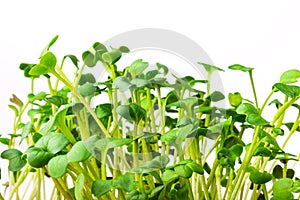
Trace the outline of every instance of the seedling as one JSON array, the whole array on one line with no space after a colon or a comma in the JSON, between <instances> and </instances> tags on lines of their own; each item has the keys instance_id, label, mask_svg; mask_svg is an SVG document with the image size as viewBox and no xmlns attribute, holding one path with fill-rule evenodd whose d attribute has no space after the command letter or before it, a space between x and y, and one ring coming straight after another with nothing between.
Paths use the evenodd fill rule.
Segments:
<instances>
[{"instance_id":1,"label":"seedling","mask_svg":"<svg viewBox=\"0 0 300 200\"><path fill-rule=\"evenodd\" d=\"M204 80L197 80L191 76L181 77L175 76L167 66L157 62L155 68L150 68L149 63L139 59L121 71L118 67L118 60L130 50L126 47L115 47L110 49L98 42L82 54L82 61L73 55L66 55L60 63L50 49L57 39L57 35L42 52L37 63L22 63L19 68L24 71L24 76L31 80L31 88L27 98L24 102L14 95L9 106L15 113L14 125L11 134L0 137L0 142L8 148L1 153L1 158L7 160L8 167L9 179L7 186L9 190L1 191L0 199L73 199L82 200L87 199L122 200L143 199L147 200L182 199L266 199L292 199L299 198L300 186L298 171L292 167L300 158L299 147L294 155L284 150L294 134L299 131L300 115L300 88L298 82L300 71L295 69L284 72L278 82L274 84L266 100L260 106L254 83L254 69L239 65L232 65L228 69L244 72L241 76L249 75L254 101L243 99L244 90L228 94L229 108L217 107L213 103L227 99L221 91L211 91L211 77L214 72L225 73L223 69L204 63L199 62L199 67L204 67L208 77ZM107 79L100 82L92 73L85 73L85 69L90 67L103 67L108 75ZM48 89L44 91L36 91L36 79L47 81ZM74 77L68 77L64 70L66 64L74 64ZM296 114L294 121L286 121L285 114L291 110ZM266 105L273 107L273 113L264 113ZM45 185L49 182L53 182L52 193ZM245 134L253 136L250 141L244 138ZM27 150L19 148L20 144L27 146ZM175 77L173 83L165 77ZM101 100L99 104L94 105L95 99ZM284 135L285 141L280 143Z\"/></svg>"}]
</instances>

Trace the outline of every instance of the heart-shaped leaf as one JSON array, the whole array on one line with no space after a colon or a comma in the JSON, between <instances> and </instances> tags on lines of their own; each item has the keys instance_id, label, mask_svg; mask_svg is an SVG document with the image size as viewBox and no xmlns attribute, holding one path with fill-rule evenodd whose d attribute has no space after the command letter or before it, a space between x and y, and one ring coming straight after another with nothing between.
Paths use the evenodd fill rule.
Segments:
<instances>
[{"instance_id":1,"label":"heart-shaped leaf","mask_svg":"<svg viewBox=\"0 0 300 200\"><path fill-rule=\"evenodd\" d=\"M85 65L89 67L94 67L96 65L97 61L97 60L94 54L89 50L88 50L84 52L83 51L82 58L82 59Z\"/></svg>"},{"instance_id":2,"label":"heart-shaped leaf","mask_svg":"<svg viewBox=\"0 0 300 200\"><path fill-rule=\"evenodd\" d=\"M106 52L102 54L102 59L106 62L111 65L112 64L116 63L121 57L122 54L120 50L116 49L114 49L110 52Z\"/></svg>"},{"instance_id":3,"label":"heart-shaped leaf","mask_svg":"<svg viewBox=\"0 0 300 200\"><path fill-rule=\"evenodd\" d=\"M78 88L79 93L84 97L86 97L91 96L95 94L96 89L93 83L90 83L88 82L82 85Z\"/></svg>"},{"instance_id":4,"label":"heart-shaped leaf","mask_svg":"<svg viewBox=\"0 0 300 200\"><path fill-rule=\"evenodd\" d=\"M238 107L242 102L243 99L240 93L238 92L234 92L236 93L229 93L228 99L229 98L230 105L234 107Z\"/></svg>"},{"instance_id":5,"label":"heart-shaped leaf","mask_svg":"<svg viewBox=\"0 0 300 200\"><path fill-rule=\"evenodd\" d=\"M245 67L245 66L239 64L235 64L228 67L228 68L232 70L237 70L245 72L251 72L254 68Z\"/></svg>"},{"instance_id":6,"label":"heart-shaped leaf","mask_svg":"<svg viewBox=\"0 0 300 200\"><path fill-rule=\"evenodd\" d=\"M44 55L48 52L50 48L57 40L59 36L57 35L53 38L52 39L49 43L43 50L41 53L40 57L44 57L42 56Z\"/></svg>"},{"instance_id":7,"label":"heart-shaped leaf","mask_svg":"<svg viewBox=\"0 0 300 200\"><path fill-rule=\"evenodd\" d=\"M51 176L55 178L59 178L63 176L66 172L68 163L68 160L66 155L59 155L55 157L54 157L49 161L48 166L49 171Z\"/></svg>"},{"instance_id":8,"label":"heart-shaped leaf","mask_svg":"<svg viewBox=\"0 0 300 200\"><path fill-rule=\"evenodd\" d=\"M78 141L80 142L75 143L71 149L67 154L68 162L80 162L84 161L89 158L91 154L90 153L86 147L83 141Z\"/></svg>"},{"instance_id":9,"label":"heart-shaped leaf","mask_svg":"<svg viewBox=\"0 0 300 200\"><path fill-rule=\"evenodd\" d=\"M81 85L82 85L88 82L91 83L96 83L96 80L93 74L89 73L85 74L82 74L81 76L78 84Z\"/></svg>"},{"instance_id":10,"label":"heart-shaped leaf","mask_svg":"<svg viewBox=\"0 0 300 200\"><path fill-rule=\"evenodd\" d=\"M57 133L51 132L49 133L38 140L38 141L35 145L35 147L43 149L53 154L55 154L59 152L66 147L69 143L68 139L61 133Z\"/></svg>"},{"instance_id":11,"label":"heart-shaped leaf","mask_svg":"<svg viewBox=\"0 0 300 200\"><path fill-rule=\"evenodd\" d=\"M115 188L119 188L125 190L127 192L129 192L133 190L134 186L134 179L132 174L128 173L125 174L120 176L119 176L113 180L113 187Z\"/></svg>"},{"instance_id":12,"label":"heart-shaped leaf","mask_svg":"<svg viewBox=\"0 0 300 200\"><path fill-rule=\"evenodd\" d=\"M144 70L148 67L149 63L147 62L143 62L142 59L139 59L135 61L128 67L127 68L130 73L131 73L134 78L139 75L143 73Z\"/></svg>"},{"instance_id":13,"label":"heart-shaped leaf","mask_svg":"<svg viewBox=\"0 0 300 200\"><path fill-rule=\"evenodd\" d=\"M124 92L131 88L133 85L126 77L120 76L118 77L114 80L114 81L112 85L113 88L115 88L119 89L120 92Z\"/></svg>"},{"instance_id":14,"label":"heart-shaped leaf","mask_svg":"<svg viewBox=\"0 0 300 200\"><path fill-rule=\"evenodd\" d=\"M55 66L56 66L57 60L55 56L52 52L47 52L46 54L42 56L39 64L48 68L50 70L48 71L53 70L54 70Z\"/></svg>"},{"instance_id":15,"label":"heart-shaped leaf","mask_svg":"<svg viewBox=\"0 0 300 200\"><path fill-rule=\"evenodd\" d=\"M21 170L26 164L27 163L25 158L23 157L23 153L20 151L16 149L10 149L3 151L1 154L1 158L9 160L9 164L8 169L13 172Z\"/></svg>"},{"instance_id":16,"label":"heart-shaped leaf","mask_svg":"<svg viewBox=\"0 0 300 200\"><path fill-rule=\"evenodd\" d=\"M275 89L276 88L286 95L291 98L295 98L300 95L300 88L299 86L291 85L286 85L281 83L277 83L275 84L274 85Z\"/></svg>"},{"instance_id":17,"label":"heart-shaped leaf","mask_svg":"<svg viewBox=\"0 0 300 200\"><path fill-rule=\"evenodd\" d=\"M111 190L113 186L111 180L97 180L93 182L92 187L92 191L93 195L96 195L94 196L99 197L105 194Z\"/></svg>"},{"instance_id":18,"label":"heart-shaped leaf","mask_svg":"<svg viewBox=\"0 0 300 200\"><path fill-rule=\"evenodd\" d=\"M26 151L27 155L27 159L29 164L33 167L39 168L45 166L54 155L53 153L45 151L44 149L36 147L31 147Z\"/></svg>"},{"instance_id":19,"label":"heart-shaped leaf","mask_svg":"<svg viewBox=\"0 0 300 200\"><path fill-rule=\"evenodd\" d=\"M79 61L77 57L73 55L65 55L63 59L69 58L70 59L77 69L79 69L78 63Z\"/></svg>"},{"instance_id":20,"label":"heart-shaped leaf","mask_svg":"<svg viewBox=\"0 0 300 200\"><path fill-rule=\"evenodd\" d=\"M102 151L106 152L108 149L130 144L132 141L132 139L124 138L104 138L97 140L95 143L95 147Z\"/></svg>"},{"instance_id":21,"label":"heart-shaped leaf","mask_svg":"<svg viewBox=\"0 0 300 200\"><path fill-rule=\"evenodd\" d=\"M223 100L225 98L224 94L218 91L213 91L215 92L211 93L212 94L208 97L211 101L216 102Z\"/></svg>"},{"instance_id":22,"label":"heart-shaped leaf","mask_svg":"<svg viewBox=\"0 0 300 200\"><path fill-rule=\"evenodd\" d=\"M190 168L193 172L200 174L204 174L204 170L202 166L201 165L194 162L192 162L185 165Z\"/></svg>"},{"instance_id":23,"label":"heart-shaped leaf","mask_svg":"<svg viewBox=\"0 0 300 200\"><path fill-rule=\"evenodd\" d=\"M30 69L29 74L29 75L36 76L47 74L51 71L49 69L47 66L39 64L38 64L34 66Z\"/></svg>"},{"instance_id":24,"label":"heart-shaped leaf","mask_svg":"<svg viewBox=\"0 0 300 200\"><path fill-rule=\"evenodd\" d=\"M209 74L211 74L216 71L223 71L224 73L224 70L218 67L208 64L200 62L197 63L201 65L202 65Z\"/></svg>"},{"instance_id":25,"label":"heart-shaped leaf","mask_svg":"<svg viewBox=\"0 0 300 200\"><path fill-rule=\"evenodd\" d=\"M148 168L158 169L162 169L166 167L166 166L169 162L169 158L167 156L163 155L164 156L158 156L153 159L142 164L141 167Z\"/></svg>"},{"instance_id":26,"label":"heart-shaped leaf","mask_svg":"<svg viewBox=\"0 0 300 200\"><path fill-rule=\"evenodd\" d=\"M298 78L300 77L300 71L296 69L291 69L293 70L288 70L283 73L280 78L280 83L287 84L296 83Z\"/></svg>"},{"instance_id":27,"label":"heart-shaped leaf","mask_svg":"<svg viewBox=\"0 0 300 200\"><path fill-rule=\"evenodd\" d=\"M138 124L140 120L144 119L146 114L146 110L144 109L140 106L134 103L132 103L128 105L121 105L117 107L116 112L124 118L131 122L136 122L134 123Z\"/></svg>"},{"instance_id":28,"label":"heart-shaped leaf","mask_svg":"<svg viewBox=\"0 0 300 200\"><path fill-rule=\"evenodd\" d=\"M175 180L179 178L179 176L175 171L171 170L165 170L162 175L162 177L161 177L163 182L165 182L165 185L169 185L167 184L173 181L174 180Z\"/></svg>"},{"instance_id":29,"label":"heart-shaped leaf","mask_svg":"<svg viewBox=\"0 0 300 200\"><path fill-rule=\"evenodd\" d=\"M250 172L250 177L249 177L252 182L256 184L263 184L268 182L271 181L273 176L270 174L266 172L261 172L257 169L253 167L252 168L251 166L247 168L247 172Z\"/></svg>"},{"instance_id":30,"label":"heart-shaped leaf","mask_svg":"<svg viewBox=\"0 0 300 200\"><path fill-rule=\"evenodd\" d=\"M269 122L260 116L259 112L256 109L252 104L248 103L244 103L240 105L239 105L237 109L237 113L239 114L243 114L247 116L246 119L247 122L253 125L255 125L260 126L269 124Z\"/></svg>"},{"instance_id":31,"label":"heart-shaped leaf","mask_svg":"<svg viewBox=\"0 0 300 200\"><path fill-rule=\"evenodd\" d=\"M280 179L274 183L272 188L273 190L273 195L272 200L280 200L284 199L286 200L290 200L294 199L293 195L290 191L291 186L292 188L293 182L291 179L287 178L283 178L281 179Z\"/></svg>"},{"instance_id":32,"label":"heart-shaped leaf","mask_svg":"<svg viewBox=\"0 0 300 200\"><path fill-rule=\"evenodd\" d=\"M188 166L184 165L179 165L178 167L177 165L174 169L175 172L180 176L184 178L190 178L192 176L192 172L193 172Z\"/></svg>"}]
</instances>

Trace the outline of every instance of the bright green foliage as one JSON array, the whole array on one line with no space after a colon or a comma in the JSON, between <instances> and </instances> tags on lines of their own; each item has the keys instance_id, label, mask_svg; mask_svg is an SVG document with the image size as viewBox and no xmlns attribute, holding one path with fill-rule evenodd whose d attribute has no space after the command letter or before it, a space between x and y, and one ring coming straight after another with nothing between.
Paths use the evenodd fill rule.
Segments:
<instances>
[{"instance_id":1,"label":"bright green foliage","mask_svg":"<svg viewBox=\"0 0 300 200\"><path fill-rule=\"evenodd\" d=\"M123 54L130 53L129 48L124 46L107 48L104 44L96 42L88 49L83 52L80 60L74 55L57 56L49 50L59 37L55 36L42 52L37 63L22 63L19 67L24 73L24 77L31 79L31 88L26 101L22 101L14 94L11 99L9 107L15 114L14 125L11 133L4 137L0 134L0 144L6 148L1 154L1 158L7 160L11 178L7 185L9 193L8 199L18 199L22 197L22 188L30 176L34 182L33 188L28 189L31 198L43 199L45 194L43 181L53 181L55 189L51 198L56 199L76 199L80 200L93 199L152 200L211 199L295 199L300 191L299 173L292 165L299 160L298 152L287 152L286 148L293 136L299 132L300 91L298 81L300 73L297 69L288 70L281 75L279 82L269 87L260 87L271 91L264 102L261 97L257 97L253 74L254 69L238 64L230 65L229 69L244 72L249 76L252 91L243 91L226 94L221 91L211 91L213 83L212 74L225 71L210 64L199 62L207 73L205 78L197 79L191 75L171 74L171 69L162 63L157 63L153 66L141 59L134 60L129 66L118 66ZM93 67L97 73L105 70L107 74L106 79L99 82L98 78L89 67ZM46 81L48 88L41 91L36 88L37 81ZM253 98L245 99L241 94L253 93ZM24 153L19 150L19 145L28 149ZM225 107L227 100L229 108ZM270 104L271 109L265 109ZM67 76L74 73L74 77Z\"/></svg>"}]
</instances>

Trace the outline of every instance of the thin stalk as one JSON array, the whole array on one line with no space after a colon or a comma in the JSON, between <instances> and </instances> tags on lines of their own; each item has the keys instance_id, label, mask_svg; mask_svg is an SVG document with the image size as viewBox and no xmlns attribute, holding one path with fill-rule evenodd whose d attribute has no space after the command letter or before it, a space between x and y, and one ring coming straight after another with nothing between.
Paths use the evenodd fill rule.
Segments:
<instances>
[{"instance_id":1,"label":"thin stalk","mask_svg":"<svg viewBox=\"0 0 300 200\"><path fill-rule=\"evenodd\" d=\"M252 70L249 71L250 82L251 80L251 85L255 101L255 104L258 111L259 109L257 95L255 88L253 77L252 72Z\"/></svg>"},{"instance_id":2,"label":"thin stalk","mask_svg":"<svg viewBox=\"0 0 300 200\"><path fill-rule=\"evenodd\" d=\"M246 170L251 159L255 149L258 144L257 141L259 133L260 127L256 127L253 139L252 140L250 147L247 153L246 154L241 166L238 172L232 185L234 188L233 192L228 197L228 199L235 199L237 195L242 184L241 183L245 174Z\"/></svg>"},{"instance_id":3,"label":"thin stalk","mask_svg":"<svg viewBox=\"0 0 300 200\"><path fill-rule=\"evenodd\" d=\"M219 165L216 170L216 176L215 174L216 179L216 183L217 195L218 198L216 199L220 200L222 199L221 186L221 169Z\"/></svg>"},{"instance_id":4,"label":"thin stalk","mask_svg":"<svg viewBox=\"0 0 300 200\"><path fill-rule=\"evenodd\" d=\"M53 181L58 192L62 194L65 198L67 200L71 200L73 199L70 193L68 192L66 191L68 191L66 187L62 185L64 183L60 181L59 180L52 177L51 177ZM59 193L58 195L60 196Z\"/></svg>"},{"instance_id":5,"label":"thin stalk","mask_svg":"<svg viewBox=\"0 0 300 200\"><path fill-rule=\"evenodd\" d=\"M105 135L106 137L110 137L110 135L108 131L101 121L98 118L96 114L92 108L89 105L84 98L85 97L82 97L80 93L76 90L68 79L62 78L65 76L63 72L57 73L56 71L52 71L50 72L54 75L68 87L79 100L86 108L92 116L96 122L99 126L102 131ZM60 75L62 74L63 76Z\"/></svg>"},{"instance_id":6,"label":"thin stalk","mask_svg":"<svg viewBox=\"0 0 300 200\"><path fill-rule=\"evenodd\" d=\"M133 167L136 168L138 167L138 140L134 140L133 143L133 147L132 151L133 155ZM137 136L138 130L138 125L136 124L134 124L133 137L134 138L138 137ZM139 176L136 172L135 176L135 180L137 181L139 180Z\"/></svg>"},{"instance_id":7,"label":"thin stalk","mask_svg":"<svg viewBox=\"0 0 300 200\"><path fill-rule=\"evenodd\" d=\"M273 89L269 95L268 95L261 108L259 112L260 112L260 115L262 113L264 109L271 97L274 93L276 90L277 89Z\"/></svg>"},{"instance_id":8,"label":"thin stalk","mask_svg":"<svg viewBox=\"0 0 300 200\"><path fill-rule=\"evenodd\" d=\"M103 151L102 153L101 151L101 180L106 180L106 161L107 151Z\"/></svg>"},{"instance_id":9,"label":"thin stalk","mask_svg":"<svg viewBox=\"0 0 300 200\"><path fill-rule=\"evenodd\" d=\"M22 172L21 173L17 181L14 185L14 187L10 193L10 194L8 198L10 200L11 200L14 194L15 193L16 193L20 185L23 183L27 176L31 168L29 165L26 165L24 171Z\"/></svg>"},{"instance_id":10,"label":"thin stalk","mask_svg":"<svg viewBox=\"0 0 300 200\"><path fill-rule=\"evenodd\" d=\"M295 98L288 101L281 106L277 111L273 118L272 123L271 121L271 126L275 124L275 123L281 116L286 110L288 108L295 102L300 98L300 95Z\"/></svg>"}]
</instances>

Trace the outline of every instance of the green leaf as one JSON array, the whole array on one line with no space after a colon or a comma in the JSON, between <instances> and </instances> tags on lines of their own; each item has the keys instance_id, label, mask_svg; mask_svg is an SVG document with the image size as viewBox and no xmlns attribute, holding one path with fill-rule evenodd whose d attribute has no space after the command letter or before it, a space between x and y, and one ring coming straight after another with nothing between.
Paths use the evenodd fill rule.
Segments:
<instances>
[{"instance_id":1,"label":"green leaf","mask_svg":"<svg viewBox=\"0 0 300 200\"><path fill-rule=\"evenodd\" d=\"M20 151L16 149L10 149L3 151L1 154L1 158L9 160L9 164L8 169L13 172L21 170L26 164L26 160L23 156L23 153Z\"/></svg>"},{"instance_id":2,"label":"green leaf","mask_svg":"<svg viewBox=\"0 0 300 200\"><path fill-rule=\"evenodd\" d=\"M78 70L79 68L78 63L79 61L77 57L73 55L65 55L63 59L69 58L69 60L70 58L72 62L76 67Z\"/></svg>"},{"instance_id":3,"label":"green leaf","mask_svg":"<svg viewBox=\"0 0 300 200\"><path fill-rule=\"evenodd\" d=\"M236 144L232 146L228 149L233 153L235 153L233 154L237 157L240 157L243 151L243 146L239 144Z\"/></svg>"},{"instance_id":4,"label":"green leaf","mask_svg":"<svg viewBox=\"0 0 300 200\"><path fill-rule=\"evenodd\" d=\"M291 192L296 193L300 193L300 180L299 179L295 181L291 189L290 190Z\"/></svg>"},{"instance_id":5,"label":"green leaf","mask_svg":"<svg viewBox=\"0 0 300 200\"><path fill-rule=\"evenodd\" d=\"M171 182L179 178L179 176L175 171L171 170L165 170L163 173L161 179L162 177L162 181L166 184L164 185L167 185Z\"/></svg>"},{"instance_id":6,"label":"green leaf","mask_svg":"<svg viewBox=\"0 0 300 200\"><path fill-rule=\"evenodd\" d=\"M200 164L193 162L189 163L187 163L186 166L190 168L193 172L200 174L204 174L204 170L202 166Z\"/></svg>"},{"instance_id":7,"label":"green leaf","mask_svg":"<svg viewBox=\"0 0 300 200\"><path fill-rule=\"evenodd\" d=\"M39 64L48 68L50 70L48 71L53 70L54 70L55 66L56 66L57 60L55 56L52 52L47 52L46 54L41 57L40 62Z\"/></svg>"},{"instance_id":8,"label":"green leaf","mask_svg":"<svg viewBox=\"0 0 300 200\"><path fill-rule=\"evenodd\" d=\"M94 50L103 52L107 52L107 49L104 44L97 42L95 42L92 46Z\"/></svg>"},{"instance_id":9,"label":"green leaf","mask_svg":"<svg viewBox=\"0 0 300 200\"><path fill-rule=\"evenodd\" d=\"M282 200L280 199L290 200L294 199L293 195L290 191L291 186L292 188L293 182L291 179L287 178L283 178L281 179L280 179L274 183L272 188L273 190L273 198L271 199Z\"/></svg>"},{"instance_id":10,"label":"green leaf","mask_svg":"<svg viewBox=\"0 0 300 200\"><path fill-rule=\"evenodd\" d=\"M171 129L171 130L165 133L161 136L161 140L162 142L166 142L169 145L173 145L174 147L176 138L178 130L179 129Z\"/></svg>"},{"instance_id":11,"label":"green leaf","mask_svg":"<svg viewBox=\"0 0 300 200\"><path fill-rule=\"evenodd\" d=\"M84 52L83 51L82 58L82 59L85 65L89 67L94 67L96 64L97 63L97 59L96 59L94 54L89 50L88 50Z\"/></svg>"},{"instance_id":12,"label":"green leaf","mask_svg":"<svg viewBox=\"0 0 300 200\"><path fill-rule=\"evenodd\" d=\"M177 134L176 137L176 144L181 145L181 143L185 140L187 136L191 134L193 129L193 125L192 124L188 124L190 125L187 125L183 127L178 128Z\"/></svg>"},{"instance_id":13,"label":"green leaf","mask_svg":"<svg viewBox=\"0 0 300 200\"><path fill-rule=\"evenodd\" d=\"M130 51L131 50L127 47L125 46L121 46L117 49L123 53L129 53Z\"/></svg>"},{"instance_id":14,"label":"green leaf","mask_svg":"<svg viewBox=\"0 0 300 200\"><path fill-rule=\"evenodd\" d=\"M36 76L47 74L51 71L49 69L47 66L39 64L38 64L34 66L30 69L29 74L29 75Z\"/></svg>"},{"instance_id":15,"label":"green leaf","mask_svg":"<svg viewBox=\"0 0 300 200\"><path fill-rule=\"evenodd\" d=\"M57 133L51 132L49 133L38 140L38 141L35 145L35 147L41 148L45 150L46 151L50 152L53 154L55 154L59 152L66 147L69 143L68 139L61 133Z\"/></svg>"},{"instance_id":16,"label":"green leaf","mask_svg":"<svg viewBox=\"0 0 300 200\"><path fill-rule=\"evenodd\" d=\"M284 134L284 130L280 128L273 128L272 130L272 134L283 136Z\"/></svg>"},{"instance_id":17,"label":"green leaf","mask_svg":"<svg viewBox=\"0 0 300 200\"><path fill-rule=\"evenodd\" d=\"M75 143L71 149L67 154L68 162L81 162L86 160L90 157L90 153L86 147L83 141L78 141L80 142Z\"/></svg>"},{"instance_id":18,"label":"green leaf","mask_svg":"<svg viewBox=\"0 0 300 200\"><path fill-rule=\"evenodd\" d=\"M106 104L101 104L96 106L95 110L96 114L99 119L106 117L113 115L112 114L113 105L108 103L104 103Z\"/></svg>"},{"instance_id":19,"label":"green leaf","mask_svg":"<svg viewBox=\"0 0 300 200\"><path fill-rule=\"evenodd\" d=\"M244 114L248 117L246 117L246 121L251 124L254 125L260 126L269 124L269 122L260 116L259 112L256 109L252 104L248 103L244 103L240 105L239 105L237 109L237 113L240 114Z\"/></svg>"},{"instance_id":20,"label":"green leaf","mask_svg":"<svg viewBox=\"0 0 300 200\"><path fill-rule=\"evenodd\" d=\"M17 116L19 115L19 112L16 106L12 105L8 105L8 107L14 111L16 117Z\"/></svg>"},{"instance_id":21,"label":"green leaf","mask_svg":"<svg viewBox=\"0 0 300 200\"><path fill-rule=\"evenodd\" d=\"M145 87L150 87L152 86L150 82L144 79L136 78L132 80L131 79L131 84L138 88Z\"/></svg>"},{"instance_id":22,"label":"green leaf","mask_svg":"<svg viewBox=\"0 0 300 200\"><path fill-rule=\"evenodd\" d=\"M55 96L47 97L46 100L50 103L56 105L58 107L59 107L68 103L68 99L63 97L54 95Z\"/></svg>"},{"instance_id":23,"label":"green leaf","mask_svg":"<svg viewBox=\"0 0 300 200\"><path fill-rule=\"evenodd\" d=\"M113 107L112 104L108 104L109 103L105 104L101 104L97 106L96 105L95 112L97 116L106 128L108 126L108 122L109 123L112 116L112 111Z\"/></svg>"},{"instance_id":24,"label":"green leaf","mask_svg":"<svg viewBox=\"0 0 300 200\"><path fill-rule=\"evenodd\" d=\"M224 94L218 91L214 91L209 97L211 101L216 102L223 100L225 97L226 96L222 95Z\"/></svg>"},{"instance_id":25,"label":"green leaf","mask_svg":"<svg viewBox=\"0 0 300 200\"><path fill-rule=\"evenodd\" d=\"M279 179L283 177L283 169L280 165L276 165L273 169L272 174L275 178Z\"/></svg>"},{"instance_id":26,"label":"green leaf","mask_svg":"<svg viewBox=\"0 0 300 200\"><path fill-rule=\"evenodd\" d=\"M174 169L175 172L180 176L184 178L190 178L192 176L192 172L193 172L188 166L184 165L179 165L178 167L177 165Z\"/></svg>"},{"instance_id":27,"label":"green leaf","mask_svg":"<svg viewBox=\"0 0 300 200\"><path fill-rule=\"evenodd\" d=\"M117 62L121 57L122 53L121 51L117 49L114 49L110 52L106 52L102 54L102 59L106 62L111 65Z\"/></svg>"},{"instance_id":28,"label":"green leaf","mask_svg":"<svg viewBox=\"0 0 300 200\"><path fill-rule=\"evenodd\" d=\"M293 70L288 70L283 73L280 78L280 83L287 84L296 83L298 78L300 77L300 71L296 69L291 69Z\"/></svg>"},{"instance_id":29,"label":"green leaf","mask_svg":"<svg viewBox=\"0 0 300 200\"><path fill-rule=\"evenodd\" d=\"M113 88L115 88L119 89L120 92L124 92L131 88L133 85L126 77L120 76L118 77L114 80L114 81L112 85Z\"/></svg>"},{"instance_id":30,"label":"green leaf","mask_svg":"<svg viewBox=\"0 0 300 200\"><path fill-rule=\"evenodd\" d=\"M49 43L44 49L41 53L40 57L42 57L48 52L50 48L57 40L59 36L57 34Z\"/></svg>"},{"instance_id":31,"label":"green leaf","mask_svg":"<svg viewBox=\"0 0 300 200\"><path fill-rule=\"evenodd\" d=\"M248 167L247 170L247 172L250 172L250 177L249 177L251 181L252 182L256 184L263 184L268 182L273 179L271 178L274 177L270 174L266 172L261 172L257 169L253 167Z\"/></svg>"},{"instance_id":32,"label":"green leaf","mask_svg":"<svg viewBox=\"0 0 300 200\"><path fill-rule=\"evenodd\" d=\"M127 192L133 191L132 190L134 186L134 179L132 174L128 173L125 174L120 176L119 176L113 180L113 187L122 189L126 191Z\"/></svg>"},{"instance_id":33,"label":"green leaf","mask_svg":"<svg viewBox=\"0 0 300 200\"><path fill-rule=\"evenodd\" d=\"M111 148L119 147L121 146L130 144L132 141L132 139L124 138L103 138L98 140L97 140L95 144L95 147L102 151L106 151ZM86 146L89 148L90 148L90 146Z\"/></svg>"},{"instance_id":34,"label":"green leaf","mask_svg":"<svg viewBox=\"0 0 300 200\"><path fill-rule=\"evenodd\" d=\"M158 169L162 169L166 167L166 166L169 162L169 158L167 156L163 155L164 156L158 156L153 159L142 164L141 167L148 168Z\"/></svg>"},{"instance_id":35,"label":"green leaf","mask_svg":"<svg viewBox=\"0 0 300 200\"><path fill-rule=\"evenodd\" d=\"M89 73L85 74L81 74L83 75L81 76L79 81L79 85L82 85L88 82L91 83L96 83L96 80L93 74Z\"/></svg>"},{"instance_id":36,"label":"green leaf","mask_svg":"<svg viewBox=\"0 0 300 200\"><path fill-rule=\"evenodd\" d=\"M68 160L66 155L59 155L55 157L54 157L49 161L48 166L49 171L51 176L55 178L59 178L63 176L66 172L68 163Z\"/></svg>"},{"instance_id":37,"label":"green leaf","mask_svg":"<svg viewBox=\"0 0 300 200\"><path fill-rule=\"evenodd\" d=\"M10 141L10 139L6 138L0 138L0 143L5 144L3 145L8 145Z\"/></svg>"},{"instance_id":38,"label":"green leaf","mask_svg":"<svg viewBox=\"0 0 300 200\"><path fill-rule=\"evenodd\" d=\"M238 107L242 102L243 99L240 93L238 92L234 92L236 93L229 93L228 99L229 98L230 105L234 107Z\"/></svg>"},{"instance_id":39,"label":"green leaf","mask_svg":"<svg viewBox=\"0 0 300 200\"><path fill-rule=\"evenodd\" d=\"M134 190L132 191L127 194L126 193L125 200L147 200L149 199L147 195L147 194L144 193L144 194L139 193L137 190Z\"/></svg>"},{"instance_id":40,"label":"green leaf","mask_svg":"<svg viewBox=\"0 0 300 200\"><path fill-rule=\"evenodd\" d=\"M259 156L268 157L272 155L272 153L269 149L268 151L268 148L264 147L258 147L255 151L253 155L254 156Z\"/></svg>"},{"instance_id":41,"label":"green leaf","mask_svg":"<svg viewBox=\"0 0 300 200\"><path fill-rule=\"evenodd\" d=\"M278 83L274 84L274 87L278 89L280 91L286 95L291 98L295 98L300 95L300 88L299 86L291 85L286 85L281 83Z\"/></svg>"},{"instance_id":42,"label":"green leaf","mask_svg":"<svg viewBox=\"0 0 300 200\"><path fill-rule=\"evenodd\" d=\"M97 180L93 182L92 187L92 191L93 195L96 195L94 196L99 197L105 194L111 190L112 188L112 181L110 180Z\"/></svg>"},{"instance_id":43,"label":"green leaf","mask_svg":"<svg viewBox=\"0 0 300 200\"><path fill-rule=\"evenodd\" d=\"M143 73L144 70L148 67L149 63L147 62L143 62L142 59L137 59L139 60L134 61L131 65L127 67L128 71L131 73L134 78L139 75Z\"/></svg>"},{"instance_id":44,"label":"green leaf","mask_svg":"<svg viewBox=\"0 0 300 200\"><path fill-rule=\"evenodd\" d=\"M146 75L145 79L146 77L146 80L150 80L156 77L157 74L158 76L159 72L158 70L149 70L151 71L147 71Z\"/></svg>"},{"instance_id":45,"label":"green leaf","mask_svg":"<svg viewBox=\"0 0 300 200\"><path fill-rule=\"evenodd\" d=\"M140 106L134 103L132 103L128 105L121 105L117 107L116 112L121 116L131 122L135 122L136 124L140 121L145 118L146 114L146 110L144 109Z\"/></svg>"},{"instance_id":46,"label":"green leaf","mask_svg":"<svg viewBox=\"0 0 300 200\"><path fill-rule=\"evenodd\" d=\"M35 66L35 64L21 63L19 67L19 69L23 70L24 72L24 76L28 78L36 78L39 76L33 76L29 74L29 73L31 69L31 68Z\"/></svg>"},{"instance_id":47,"label":"green leaf","mask_svg":"<svg viewBox=\"0 0 300 200\"><path fill-rule=\"evenodd\" d=\"M228 67L228 68L232 70L237 70L245 72L251 72L254 68L245 67L245 66L239 64L235 64Z\"/></svg>"},{"instance_id":48,"label":"green leaf","mask_svg":"<svg viewBox=\"0 0 300 200\"><path fill-rule=\"evenodd\" d=\"M23 128L23 131L22 132L20 144L21 144L22 141L32 132L33 132L33 127L31 123L29 121L28 124L27 122Z\"/></svg>"},{"instance_id":49,"label":"green leaf","mask_svg":"<svg viewBox=\"0 0 300 200\"><path fill-rule=\"evenodd\" d=\"M265 131L264 130L260 130L259 135L259 136L262 140L262 142L266 142L273 145L273 146L279 150L281 150L281 149L278 143L274 137Z\"/></svg>"},{"instance_id":50,"label":"green leaf","mask_svg":"<svg viewBox=\"0 0 300 200\"><path fill-rule=\"evenodd\" d=\"M49 152L46 151L41 148L35 147L31 147L26 151L27 154L27 158L28 162L31 166L36 168L40 168L46 165L49 161L54 155L53 153Z\"/></svg>"},{"instance_id":51,"label":"green leaf","mask_svg":"<svg viewBox=\"0 0 300 200\"><path fill-rule=\"evenodd\" d=\"M211 74L216 71L223 71L224 73L224 70L215 66L208 64L200 62L197 63L201 65L202 65L208 73L209 74Z\"/></svg>"},{"instance_id":52,"label":"green leaf","mask_svg":"<svg viewBox=\"0 0 300 200\"><path fill-rule=\"evenodd\" d=\"M168 71L168 67L160 63L156 63L156 65L159 71L160 70L162 69L163 70L163 74L166 75L167 75Z\"/></svg>"},{"instance_id":53,"label":"green leaf","mask_svg":"<svg viewBox=\"0 0 300 200\"><path fill-rule=\"evenodd\" d=\"M93 96L95 93L96 89L93 83L90 83L88 82L82 85L78 88L79 93L84 97Z\"/></svg>"},{"instance_id":54,"label":"green leaf","mask_svg":"<svg viewBox=\"0 0 300 200\"><path fill-rule=\"evenodd\" d=\"M85 175L81 174L77 177L77 179L75 183L75 196L76 200L85 200L84 195L84 190L83 192L84 186L84 176Z\"/></svg>"}]
</instances>

